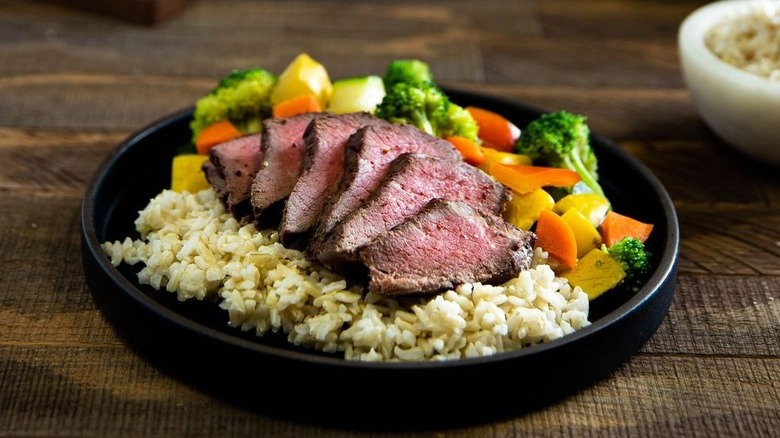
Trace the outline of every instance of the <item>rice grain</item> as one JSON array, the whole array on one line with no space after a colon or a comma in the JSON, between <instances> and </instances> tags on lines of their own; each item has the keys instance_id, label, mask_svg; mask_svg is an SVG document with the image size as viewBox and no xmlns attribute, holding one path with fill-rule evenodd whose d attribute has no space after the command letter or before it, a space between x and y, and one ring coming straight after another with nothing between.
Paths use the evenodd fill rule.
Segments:
<instances>
[{"instance_id":1,"label":"rice grain","mask_svg":"<svg viewBox=\"0 0 780 438\"><path fill-rule=\"evenodd\" d=\"M536 250L532 267L502 285L466 284L427 298L390 298L368 293L359 285L350 285L344 278L307 259L302 252L281 246L276 230L256 230L252 224L238 222L221 206L212 189L193 194L165 190L150 200L134 222L140 238L102 243L113 266L143 264L137 275L139 283L176 294L180 301L214 299L226 313L226 324L262 337L269 332L283 332L291 344L330 353L338 353L348 360L377 361L396 361L449 360L490 355L553 340L589 325L587 296L580 288L572 288L565 279L556 276L546 261L546 253Z\"/></svg>"}]
</instances>

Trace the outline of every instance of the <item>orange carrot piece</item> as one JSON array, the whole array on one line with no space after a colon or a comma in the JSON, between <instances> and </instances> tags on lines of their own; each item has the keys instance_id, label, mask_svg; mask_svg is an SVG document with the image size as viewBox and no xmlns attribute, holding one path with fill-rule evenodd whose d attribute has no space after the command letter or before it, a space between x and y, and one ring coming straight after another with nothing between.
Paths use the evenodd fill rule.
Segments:
<instances>
[{"instance_id":1,"label":"orange carrot piece","mask_svg":"<svg viewBox=\"0 0 780 438\"><path fill-rule=\"evenodd\" d=\"M581 180L580 175L575 171L568 169L554 167L527 165L509 165L493 162L489 166L488 173L501 183L509 187L522 194L529 193L537 189L544 187L569 187L575 184Z\"/></svg>"},{"instance_id":2,"label":"orange carrot piece","mask_svg":"<svg viewBox=\"0 0 780 438\"><path fill-rule=\"evenodd\" d=\"M536 246L540 247L560 262L567 268L574 268L577 262L577 245L575 235L570 225L561 216L549 209L540 210L539 218L536 225L535 232L537 236Z\"/></svg>"},{"instance_id":3,"label":"orange carrot piece","mask_svg":"<svg viewBox=\"0 0 780 438\"><path fill-rule=\"evenodd\" d=\"M233 123L228 120L223 120L214 123L208 126L201 131L196 138L195 143L197 154L207 154L210 148L216 145L238 137L242 135Z\"/></svg>"},{"instance_id":4,"label":"orange carrot piece","mask_svg":"<svg viewBox=\"0 0 780 438\"><path fill-rule=\"evenodd\" d=\"M626 237L633 237L645 242L651 233L653 228L652 224L642 222L638 220L625 215L620 214L609 210L601 224L601 230L602 240L608 247Z\"/></svg>"},{"instance_id":5,"label":"orange carrot piece","mask_svg":"<svg viewBox=\"0 0 780 438\"><path fill-rule=\"evenodd\" d=\"M321 112L321 107L316 97L312 94L305 94L287 99L280 102L273 106L272 111L273 117L282 118L310 112Z\"/></svg>"},{"instance_id":6,"label":"orange carrot piece","mask_svg":"<svg viewBox=\"0 0 780 438\"><path fill-rule=\"evenodd\" d=\"M483 163L485 159L485 157L480 145L470 139L460 136L450 136L445 138L458 150L465 161L472 165L477 166Z\"/></svg>"},{"instance_id":7,"label":"orange carrot piece","mask_svg":"<svg viewBox=\"0 0 780 438\"><path fill-rule=\"evenodd\" d=\"M466 109L472 116L475 120L479 128L478 135L483 141L499 151L508 152L513 152L515 143L520 135L520 129L505 117L495 112L482 108L474 106L467 106Z\"/></svg>"}]
</instances>

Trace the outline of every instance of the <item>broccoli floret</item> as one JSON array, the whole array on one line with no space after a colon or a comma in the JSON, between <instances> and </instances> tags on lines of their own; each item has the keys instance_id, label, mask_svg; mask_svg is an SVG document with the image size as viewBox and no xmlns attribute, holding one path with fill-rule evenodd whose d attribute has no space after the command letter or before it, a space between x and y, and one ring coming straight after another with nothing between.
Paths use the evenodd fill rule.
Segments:
<instances>
[{"instance_id":1,"label":"broccoli floret","mask_svg":"<svg viewBox=\"0 0 780 438\"><path fill-rule=\"evenodd\" d=\"M384 99L377 107L375 114L380 118L396 123L411 124L428 133L438 137L461 136L480 143L477 124L472 115L464 108L452 102L433 80L433 76L427 63L417 59L400 59L390 62L383 79L386 91Z\"/></svg>"},{"instance_id":2,"label":"broccoli floret","mask_svg":"<svg viewBox=\"0 0 780 438\"><path fill-rule=\"evenodd\" d=\"M458 136L467 138L481 145L481 140L478 136L479 128L476 121L469 111L447 99L447 104L441 113L441 117L436 117L438 121L437 125L438 127L439 137Z\"/></svg>"},{"instance_id":3,"label":"broccoli floret","mask_svg":"<svg viewBox=\"0 0 780 438\"><path fill-rule=\"evenodd\" d=\"M586 122L585 116L564 111L560 111L545 114L530 122L522 132L515 145L516 152L530 156L534 160L538 160L550 166L565 168L576 171L580 176L584 184L594 193L604 196L604 192L598 181L598 163L597 158L590 144L590 130Z\"/></svg>"},{"instance_id":4,"label":"broccoli floret","mask_svg":"<svg viewBox=\"0 0 780 438\"><path fill-rule=\"evenodd\" d=\"M433 82L433 77L429 65L421 60L415 59L398 59L390 62L386 70L384 81L385 86L389 87L396 83L403 82L409 83L428 82Z\"/></svg>"},{"instance_id":5,"label":"broccoli floret","mask_svg":"<svg viewBox=\"0 0 780 438\"><path fill-rule=\"evenodd\" d=\"M380 118L394 123L411 124L430 134L435 133L431 117L435 112L445 105L445 97L433 83L429 82L412 83L408 82L398 82L388 88L383 99L377 107L375 115Z\"/></svg>"},{"instance_id":6,"label":"broccoli floret","mask_svg":"<svg viewBox=\"0 0 780 438\"><path fill-rule=\"evenodd\" d=\"M386 90L386 94L376 109L376 116L394 123L411 124L432 135L442 138L455 135L466 137L476 142L480 142L477 136L478 130L476 122L468 111L464 108L450 101L444 92L431 81L425 82L399 82L392 85Z\"/></svg>"},{"instance_id":7,"label":"broccoli floret","mask_svg":"<svg viewBox=\"0 0 780 438\"><path fill-rule=\"evenodd\" d=\"M262 128L262 120L271 114L271 108L270 95L278 80L277 76L262 68L245 69L235 70L221 79L217 86L196 102L193 118L190 125L193 136L193 141L204 128L218 121L228 119L244 134L260 132Z\"/></svg>"},{"instance_id":8,"label":"broccoli floret","mask_svg":"<svg viewBox=\"0 0 780 438\"><path fill-rule=\"evenodd\" d=\"M640 288L645 281L650 269L650 254L641 240L633 237L625 237L609 247L602 245L602 250L619 262L626 274L622 282L629 290L636 291Z\"/></svg>"}]
</instances>

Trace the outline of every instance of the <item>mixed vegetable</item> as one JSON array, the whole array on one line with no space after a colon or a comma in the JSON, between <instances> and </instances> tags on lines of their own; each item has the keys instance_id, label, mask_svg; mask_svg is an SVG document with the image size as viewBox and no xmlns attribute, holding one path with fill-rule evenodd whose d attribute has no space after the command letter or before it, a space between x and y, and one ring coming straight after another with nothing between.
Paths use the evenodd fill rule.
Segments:
<instances>
[{"instance_id":1,"label":"mixed vegetable","mask_svg":"<svg viewBox=\"0 0 780 438\"><path fill-rule=\"evenodd\" d=\"M346 113L364 111L391 122L409 124L451 142L467 162L486 172L511 190L512 195L503 217L520 229L536 232L537 246L548 252L553 269L573 285L581 287L592 300L616 288L635 292L646 281L650 268L650 255L645 245L654 225L614 211L599 182L597 157L590 143L590 130L585 116L564 111L543 114L522 129L504 116L486 108L458 105L437 85L428 64L415 58L390 61L383 76L373 75L331 80L325 67L307 54L299 54L279 76L261 68L237 70L224 77L215 88L197 101L191 123L193 152L179 154L173 159L172 190L193 192L209 187L201 170L211 147L242 135L261 132L263 119L271 117L286 117L309 112Z\"/></svg>"}]
</instances>

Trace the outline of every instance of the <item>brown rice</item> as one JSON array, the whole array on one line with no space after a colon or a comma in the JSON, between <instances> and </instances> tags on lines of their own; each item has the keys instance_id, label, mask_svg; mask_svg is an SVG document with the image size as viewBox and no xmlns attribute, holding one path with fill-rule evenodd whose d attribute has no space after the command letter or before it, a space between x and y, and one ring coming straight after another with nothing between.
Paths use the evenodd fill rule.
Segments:
<instances>
[{"instance_id":1,"label":"brown rice","mask_svg":"<svg viewBox=\"0 0 780 438\"><path fill-rule=\"evenodd\" d=\"M718 57L740 69L780 82L780 14L776 9L776 4L766 2L748 13L731 17L714 26L707 34L705 38L705 44Z\"/></svg>"},{"instance_id":2,"label":"brown rice","mask_svg":"<svg viewBox=\"0 0 780 438\"><path fill-rule=\"evenodd\" d=\"M533 267L502 285L466 284L429 298L393 299L365 293L361 286L348 284L342 277L307 259L302 252L286 248L278 242L278 232L274 230L257 231L251 223L239 222L226 212L212 189L193 194L165 190L151 200L134 221L141 238L103 243L103 247L113 265L144 263L138 274L139 283L176 294L179 300L216 298L221 308L227 311L227 324L244 331L253 331L258 335L282 331L293 344L331 353L340 353L348 360L382 361L444 360L490 355L556 339L588 325L589 302L586 294L555 274L546 263L546 253L536 250Z\"/></svg>"}]
</instances>

